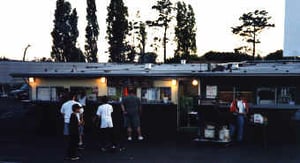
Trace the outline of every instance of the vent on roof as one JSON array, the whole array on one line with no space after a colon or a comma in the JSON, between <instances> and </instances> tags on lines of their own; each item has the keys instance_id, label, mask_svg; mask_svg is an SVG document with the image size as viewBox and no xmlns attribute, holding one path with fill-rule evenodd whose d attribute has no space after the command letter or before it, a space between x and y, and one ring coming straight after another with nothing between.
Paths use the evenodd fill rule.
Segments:
<instances>
[{"instance_id":1,"label":"vent on roof","mask_svg":"<svg viewBox=\"0 0 300 163\"><path fill-rule=\"evenodd\" d=\"M146 63L145 65L145 69L148 70L150 70L152 68L152 64L150 63Z\"/></svg>"},{"instance_id":2,"label":"vent on roof","mask_svg":"<svg viewBox=\"0 0 300 163\"><path fill-rule=\"evenodd\" d=\"M180 64L186 64L186 60L184 59L183 58L180 62L182 63Z\"/></svg>"}]
</instances>

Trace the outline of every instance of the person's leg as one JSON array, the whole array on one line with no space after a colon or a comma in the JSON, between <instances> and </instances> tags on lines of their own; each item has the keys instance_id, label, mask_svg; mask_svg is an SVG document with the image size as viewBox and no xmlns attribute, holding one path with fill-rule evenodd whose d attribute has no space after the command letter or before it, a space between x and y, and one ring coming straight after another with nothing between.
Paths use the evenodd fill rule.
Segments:
<instances>
[{"instance_id":1,"label":"person's leg","mask_svg":"<svg viewBox=\"0 0 300 163\"><path fill-rule=\"evenodd\" d=\"M84 127L85 126L81 125L79 127L79 132L80 136L79 134L79 140L78 144L79 148L83 149L83 139L84 131Z\"/></svg>"},{"instance_id":2,"label":"person's leg","mask_svg":"<svg viewBox=\"0 0 300 163\"><path fill-rule=\"evenodd\" d=\"M238 115L237 120L237 141L240 142L243 140L244 125L244 116L242 115Z\"/></svg>"},{"instance_id":3,"label":"person's leg","mask_svg":"<svg viewBox=\"0 0 300 163\"><path fill-rule=\"evenodd\" d=\"M129 115L125 115L124 118L124 127L126 128L127 132L127 136L128 140L132 140L132 130L131 125L132 127L131 117Z\"/></svg>"},{"instance_id":4,"label":"person's leg","mask_svg":"<svg viewBox=\"0 0 300 163\"><path fill-rule=\"evenodd\" d=\"M132 123L137 132L138 138L138 140L143 140L142 132L141 131L140 120L139 115L136 115L132 117Z\"/></svg>"},{"instance_id":5,"label":"person's leg","mask_svg":"<svg viewBox=\"0 0 300 163\"><path fill-rule=\"evenodd\" d=\"M127 132L128 140L131 140L132 138L132 128L131 127L127 127Z\"/></svg>"}]
</instances>

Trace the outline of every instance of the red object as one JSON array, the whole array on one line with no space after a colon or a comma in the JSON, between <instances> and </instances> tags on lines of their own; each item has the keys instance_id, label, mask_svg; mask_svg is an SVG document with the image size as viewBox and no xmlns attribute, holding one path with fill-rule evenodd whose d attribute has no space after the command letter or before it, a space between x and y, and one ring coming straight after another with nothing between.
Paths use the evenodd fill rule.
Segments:
<instances>
[{"instance_id":1,"label":"red object","mask_svg":"<svg viewBox=\"0 0 300 163\"><path fill-rule=\"evenodd\" d=\"M230 112L238 112L237 104L237 100L235 100L231 103L230 108ZM246 100L242 100L243 104L247 107L245 107L246 111L247 114L249 110L249 108L248 104Z\"/></svg>"},{"instance_id":2,"label":"red object","mask_svg":"<svg viewBox=\"0 0 300 163\"><path fill-rule=\"evenodd\" d=\"M128 96L128 88L126 87L124 88L123 89L123 96Z\"/></svg>"}]
</instances>

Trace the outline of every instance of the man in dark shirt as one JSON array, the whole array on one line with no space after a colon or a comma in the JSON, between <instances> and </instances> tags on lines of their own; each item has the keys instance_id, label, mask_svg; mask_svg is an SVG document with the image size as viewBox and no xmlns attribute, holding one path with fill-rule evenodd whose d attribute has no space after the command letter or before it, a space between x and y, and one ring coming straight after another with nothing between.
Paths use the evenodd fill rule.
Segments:
<instances>
[{"instance_id":1,"label":"man in dark shirt","mask_svg":"<svg viewBox=\"0 0 300 163\"><path fill-rule=\"evenodd\" d=\"M140 117L139 117L141 110L141 103L139 98L135 95L133 90L131 88L129 91L129 95L125 97L122 99L122 103L121 105L124 117L124 125L127 129L128 136L128 140L131 141L132 139L132 128L136 129L138 136L138 140L142 140L144 139L141 132L140 121Z\"/></svg>"}]
</instances>

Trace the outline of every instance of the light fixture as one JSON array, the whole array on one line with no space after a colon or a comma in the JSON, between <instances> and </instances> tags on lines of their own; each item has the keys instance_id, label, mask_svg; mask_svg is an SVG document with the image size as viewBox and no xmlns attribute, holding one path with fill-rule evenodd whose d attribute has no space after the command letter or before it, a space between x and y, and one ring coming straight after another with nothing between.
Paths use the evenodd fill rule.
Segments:
<instances>
[{"instance_id":1,"label":"light fixture","mask_svg":"<svg viewBox=\"0 0 300 163\"><path fill-rule=\"evenodd\" d=\"M171 83L172 83L173 86L176 86L177 82L177 80L176 79L172 79Z\"/></svg>"},{"instance_id":2,"label":"light fixture","mask_svg":"<svg viewBox=\"0 0 300 163\"><path fill-rule=\"evenodd\" d=\"M195 78L192 82L193 87L194 86L197 86L198 84L198 82Z\"/></svg>"},{"instance_id":3,"label":"light fixture","mask_svg":"<svg viewBox=\"0 0 300 163\"><path fill-rule=\"evenodd\" d=\"M34 83L34 77L29 77L28 81L29 79L29 83Z\"/></svg>"},{"instance_id":4,"label":"light fixture","mask_svg":"<svg viewBox=\"0 0 300 163\"><path fill-rule=\"evenodd\" d=\"M106 78L105 77L101 77L100 80L101 83L105 83L106 82Z\"/></svg>"}]
</instances>

